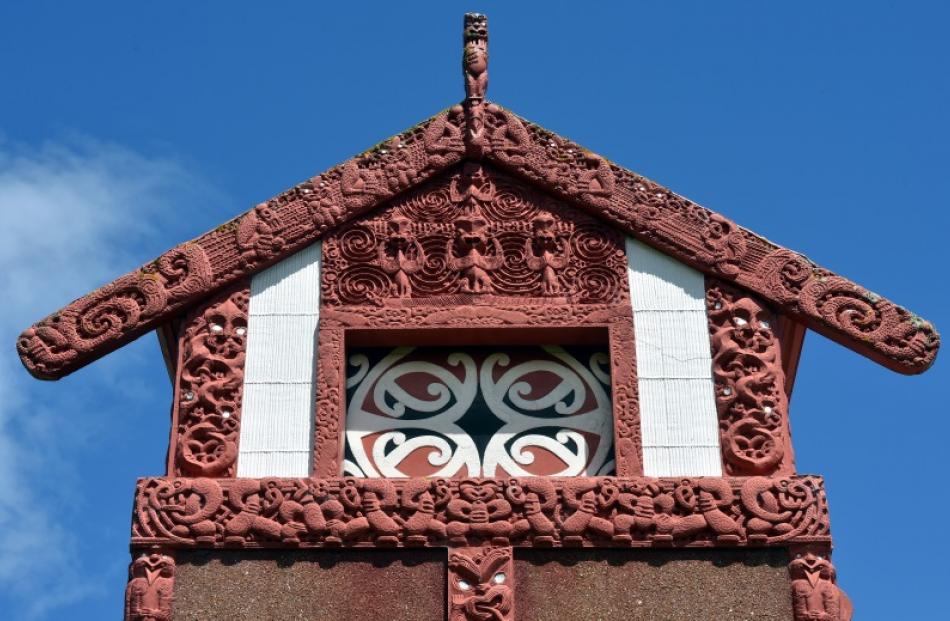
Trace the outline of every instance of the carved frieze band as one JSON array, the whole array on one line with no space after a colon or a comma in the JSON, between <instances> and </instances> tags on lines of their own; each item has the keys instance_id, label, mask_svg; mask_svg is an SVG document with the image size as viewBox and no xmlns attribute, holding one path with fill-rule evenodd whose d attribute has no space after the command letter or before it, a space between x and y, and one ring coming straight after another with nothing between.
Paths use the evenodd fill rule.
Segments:
<instances>
[{"instance_id":1,"label":"carved frieze band","mask_svg":"<svg viewBox=\"0 0 950 621\"><path fill-rule=\"evenodd\" d=\"M706 302L712 351L712 366L725 474L734 476L789 474L794 473L794 462L789 435L788 402L782 365L780 340L775 331L778 325L777 318L770 309L754 296L713 278L706 278Z\"/></svg>"},{"instance_id":2,"label":"carved frieze band","mask_svg":"<svg viewBox=\"0 0 950 621\"><path fill-rule=\"evenodd\" d=\"M440 479L257 479L155 478L141 479L137 487L132 534L132 546L148 545L217 547L428 546L641 546L787 545L797 543L830 541L828 515L822 480L818 477L669 479L601 477L448 480Z\"/></svg>"},{"instance_id":3,"label":"carved frieze band","mask_svg":"<svg viewBox=\"0 0 950 621\"><path fill-rule=\"evenodd\" d=\"M173 472L180 476L234 477L236 473L247 338L249 289L246 284L216 296L193 310L183 324L179 347L181 362L178 369L175 418L176 426L173 441Z\"/></svg>"},{"instance_id":4,"label":"carved frieze band","mask_svg":"<svg viewBox=\"0 0 950 621\"><path fill-rule=\"evenodd\" d=\"M129 579L126 590L124 617L126 621L170 621L173 617L174 584L176 567L174 558L160 551L146 551L132 561L129 568Z\"/></svg>"},{"instance_id":5,"label":"carved frieze band","mask_svg":"<svg viewBox=\"0 0 950 621\"><path fill-rule=\"evenodd\" d=\"M499 164L515 174L539 184L542 189L582 206L626 232L694 267L749 288L811 328L901 373L920 373L934 362L940 339L931 324L883 298L816 265L803 256L777 246L726 219L515 115L490 102L479 103L478 142L463 139L466 111L459 105L351 160L297 186L198 239L170 251L149 264L76 301L25 331L17 341L23 365L35 376L48 379L61 377L157 326L199 296L248 275L320 238L325 232L429 178L465 157L466 145L479 144L477 156ZM459 271L467 270L473 290L479 283L478 262L456 253ZM415 244L390 263L409 277ZM494 264L487 255L481 263Z\"/></svg>"}]
</instances>

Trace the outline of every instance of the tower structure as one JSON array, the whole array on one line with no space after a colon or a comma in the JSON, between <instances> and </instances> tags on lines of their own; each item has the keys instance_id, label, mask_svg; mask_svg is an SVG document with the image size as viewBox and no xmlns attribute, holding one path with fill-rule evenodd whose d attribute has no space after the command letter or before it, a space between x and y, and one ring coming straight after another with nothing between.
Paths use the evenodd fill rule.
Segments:
<instances>
[{"instance_id":1,"label":"tower structure","mask_svg":"<svg viewBox=\"0 0 950 621\"><path fill-rule=\"evenodd\" d=\"M484 15L466 15L463 40L464 101L348 161L304 182L65 307L26 330L16 344L26 368L39 379L57 379L154 329L160 336L174 388L167 473L139 480L134 499L127 620L231 618L522 620L574 618L849 620L852 606L835 582L827 501L821 477L796 472L788 406L805 331L810 328L901 374L923 373L935 359L940 339L929 323L874 293L488 100L488 29Z\"/></svg>"}]
</instances>

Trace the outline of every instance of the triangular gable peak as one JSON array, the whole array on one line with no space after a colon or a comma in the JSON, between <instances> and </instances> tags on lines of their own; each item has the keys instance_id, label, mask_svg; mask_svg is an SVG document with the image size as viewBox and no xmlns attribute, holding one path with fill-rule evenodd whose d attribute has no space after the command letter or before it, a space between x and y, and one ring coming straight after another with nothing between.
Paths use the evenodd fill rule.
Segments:
<instances>
[{"instance_id":1,"label":"triangular gable peak","mask_svg":"<svg viewBox=\"0 0 950 621\"><path fill-rule=\"evenodd\" d=\"M940 338L929 322L798 254L773 243L639 175L485 100L487 81L487 54L483 33L467 30L465 56L466 100L358 156L288 190L214 230L173 249L136 270L79 299L27 329L16 343L23 364L36 378L57 380L181 314L190 305L229 285L258 272L322 238L329 231L416 187L463 160L492 164L694 268L757 293L794 320L891 369L908 375L923 372L934 362Z\"/></svg>"}]
</instances>

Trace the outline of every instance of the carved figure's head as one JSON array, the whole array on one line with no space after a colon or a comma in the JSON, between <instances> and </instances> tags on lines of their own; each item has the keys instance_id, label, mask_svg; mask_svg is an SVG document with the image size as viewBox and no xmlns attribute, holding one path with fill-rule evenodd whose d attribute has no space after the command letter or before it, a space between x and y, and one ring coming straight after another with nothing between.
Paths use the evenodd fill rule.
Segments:
<instances>
[{"instance_id":1,"label":"carved figure's head","mask_svg":"<svg viewBox=\"0 0 950 621\"><path fill-rule=\"evenodd\" d=\"M211 353L229 359L235 358L245 351L245 342L247 331L247 321L245 314L232 298L230 298L222 303L211 307L205 311L203 318L207 324L203 337L204 344Z\"/></svg>"},{"instance_id":2,"label":"carved figure's head","mask_svg":"<svg viewBox=\"0 0 950 621\"><path fill-rule=\"evenodd\" d=\"M553 217L549 214L538 214L532 221L532 227L533 237L535 244L538 249L551 250L555 249L557 238L556 224Z\"/></svg>"},{"instance_id":3,"label":"carved figure's head","mask_svg":"<svg viewBox=\"0 0 950 621\"><path fill-rule=\"evenodd\" d=\"M836 575L836 571L830 560L825 556L810 550L802 554L798 554L789 565L789 571L793 580L801 579L805 579L814 586L821 579L834 582Z\"/></svg>"},{"instance_id":4,"label":"carved figure's head","mask_svg":"<svg viewBox=\"0 0 950 621\"><path fill-rule=\"evenodd\" d=\"M472 557L459 553L452 553L449 562L451 572L453 608L467 621L495 621L506 618L512 607L512 591L508 585L509 575L510 554L505 549L489 548L479 552Z\"/></svg>"},{"instance_id":5,"label":"carved figure's head","mask_svg":"<svg viewBox=\"0 0 950 621\"><path fill-rule=\"evenodd\" d=\"M464 214L457 218L455 222L457 240L465 251L474 249L481 250L486 247L488 239L488 222L480 213Z\"/></svg>"},{"instance_id":6,"label":"carved figure's head","mask_svg":"<svg viewBox=\"0 0 950 621\"><path fill-rule=\"evenodd\" d=\"M402 249L408 246L413 237L412 228L412 222L404 216L397 215L392 217L387 223L388 235L388 239L391 245L396 248Z\"/></svg>"}]
</instances>

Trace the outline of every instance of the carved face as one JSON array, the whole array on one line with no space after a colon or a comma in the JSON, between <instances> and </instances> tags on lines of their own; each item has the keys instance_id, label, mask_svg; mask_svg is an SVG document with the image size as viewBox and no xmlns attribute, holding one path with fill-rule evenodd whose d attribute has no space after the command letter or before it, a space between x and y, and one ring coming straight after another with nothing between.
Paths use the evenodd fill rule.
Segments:
<instances>
[{"instance_id":1,"label":"carved face","mask_svg":"<svg viewBox=\"0 0 950 621\"><path fill-rule=\"evenodd\" d=\"M204 342L209 351L225 358L235 358L245 350L245 342L247 330L247 322L243 312L232 301L230 300L207 310L204 317L207 324Z\"/></svg>"},{"instance_id":2,"label":"carved face","mask_svg":"<svg viewBox=\"0 0 950 621\"><path fill-rule=\"evenodd\" d=\"M510 557L508 552L502 549L487 549L477 553L471 557L454 552L450 558L452 597L453 608L461 614L460 618L472 621L495 621L505 618L512 608L512 591L508 585Z\"/></svg>"},{"instance_id":3,"label":"carved face","mask_svg":"<svg viewBox=\"0 0 950 621\"><path fill-rule=\"evenodd\" d=\"M821 579L834 581L835 577L835 569L829 560L823 556L809 551L803 555L799 554L789 565L789 569L792 579L807 579L813 586Z\"/></svg>"},{"instance_id":4,"label":"carved face","mask_svg":"<svg viewBox=\"0 0 950 621\"><path fill-rule=\"evenodd\" d=\"M488 226L487 220L482 215L467 215L457 218L455 222L457 238L460 243L466 250L483 248L487 244Z\"/></svg>"},{"instance_id":5,"label":"carved face","mask_svg":"<svg viewBox=\"0 0 950 621\"><path fill-rule=\"evenodd\" d=\"M394 216L387 224L388 234L388 238L391 244L397 248L404 248L408 245L412 238L412 233L411 228L412 224L410 220L403 216Z\"/></svg>"},{"instance_id":6,"label":"carved face","mask_svg":"<svg viewBox=\"0 0 950 621\"><path fill-rule=\"evenodd\" d=\"M552 250L556 245L556 237L555 222L553 217L547 214L542 214L535 217L532 221L533 237L536 245L539 249Z\"/></svg>"},{"instance_id":7,"label":"carved face","mask_svg":"<svg viewBox=\"0 0 950 621\"><path fill-rule=\"evenodd\" d=\"M746 297L735 303L732 315L733 334L736 341L745 348L757 351L764 351L770 347L773 341L772 336L771 315L768 311Z\"/></svg>"}]
</instances>

